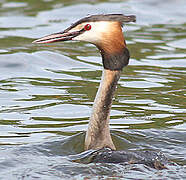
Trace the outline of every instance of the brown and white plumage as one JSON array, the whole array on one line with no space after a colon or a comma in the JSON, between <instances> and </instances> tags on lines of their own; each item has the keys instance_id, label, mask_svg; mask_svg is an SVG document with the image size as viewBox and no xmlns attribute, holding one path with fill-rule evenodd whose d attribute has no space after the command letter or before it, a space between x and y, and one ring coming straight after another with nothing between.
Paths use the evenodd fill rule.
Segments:
<instances>
[{"instance_id":1,"label":"brown and white plumage","mask_svg":"<svg viewBox=\"0 0 186 180\"><path fill-rule=\"evenodd\" d=\"M34 41L34 43L48 43L60 41L76 40L81 41L85 41L93 44L97 46L102 56L103 66L104 68L101 81L94 103L92 113L90 117L88 128L86 135L85 142L85 150L90 150L83 153L81 155L88 152L90 162L109 163L119 163L140 164L144 164L151 167L158 169L166 169L165 164L168 164L168 160L162 153L153 151L138 151L134 152L122 151L115 151L115 146L112 140L110 133L109 125L110 113L112 103L112 99L123 67L127 65L129 61L129 52L126 46L125 40L122 31L122 27L123 23L128 22L135 22L135 16L127 16L120 14L107 14L105 15L94 15L83 18L73 24L65 30L61 32L49 35Z\"/></svg>"},{"instance_id":2,"label":"brown and white plumage","mask_svg":"<svg viewBox=\"0 0 186 180\"><path fill-rule=\"evenodd\" d=\"M128 22L135 22L135 16L126 16L122 14L108 14L104 15L94 15L86 17L80 20L73 24L65 30L61 32L49 35L34 41L34 43L48 43L60 41L74 40L75 41L83 41L91 43L97 46L100 51L102 58L104 68L100 85L94 102L93 109L90 119L88 129L86 134L85 143L85 150L92 149L99 149L107 147L113 150L116 149L114 145L110 134L109 123L112 100L117 83L120 77L120 73L124 66L128 65L129 57L129 52L126 46L125 40L123 35L122 30L123 23Z\"/></svg>"}]
</instances>

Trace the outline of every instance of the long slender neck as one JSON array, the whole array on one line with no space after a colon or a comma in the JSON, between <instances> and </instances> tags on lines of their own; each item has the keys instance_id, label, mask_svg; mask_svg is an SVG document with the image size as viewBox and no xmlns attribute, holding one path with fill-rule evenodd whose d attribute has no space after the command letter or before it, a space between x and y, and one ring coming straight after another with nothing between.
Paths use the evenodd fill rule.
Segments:
<instances>
[{"instance_id":1,"label":"long slender neck","mask_svg":"<svg viewBox=\"0 0 186 180\"><path fill-rule=\"evenodd\" d=\"M109 119L112 102L112 100L116 87L118 81L120 77L120 72L122 71L117 70L113 71L104 69L102 76L101 82L94 102L93 109L90 119L88 128L85 140L85 150L90 149L100 149L104 147L108 147L112 149L116 149L111 138L109 126Z\"/></svg>"},{"instance_id":2,"label":"long slender neck","mask_svg":"<svg viewBox=\"0 0 186 180\"><path fill-rule=\"evenodd\" d=\"M122 32L120 23L115 23L110 30L112 30L104 34L105 38L96 45L100 51L102 56L103 63L104 69L100 85L94 102L93 109L90 119L85 139L85 150L92 149L100 149L106 147L108 147L114 150L116 149L111 138L109 126L110 112L112 103L112 99L123 67L127 65L129 61L129 52L127 48L126 49L126 44Z\"/></svg>"}]
</instances>

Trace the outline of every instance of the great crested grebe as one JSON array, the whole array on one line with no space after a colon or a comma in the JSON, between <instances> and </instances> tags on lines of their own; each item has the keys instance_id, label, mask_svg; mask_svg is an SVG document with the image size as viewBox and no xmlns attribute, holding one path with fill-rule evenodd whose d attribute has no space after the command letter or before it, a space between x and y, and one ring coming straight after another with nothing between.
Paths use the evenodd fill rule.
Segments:
<instances>
[{"instance_id":1,"label":"great crested grebe","mask_svg":"<svg viewBox=\"0 0 186 180\"><path fill-rule=\"evenodd\" d=\"M91 43L95 45L100 51L102 58L104 68L100 85L94 102L93 109L90 119L85 139L85 150L93 149L96 150L103 150L105 151L100 151L94 155L94 162L114 162L114 163L130 161L132 163L148 163L144 160L144 156L147 155L147 160L149 164L149 158L158 159L163 159L161 154L155 153L145 152L131 153L127 153L123 151L117 151L110 134L109 123L111 106L113 97L122 69L128 64L130 55L126 45L122 30L123 23L132 22L136 22L136 17L133 15L126 16L122 14L102 14L100 15L94 15L83 18L73 24L62 32L52 34L33 41L33 43L49 43L61 41L67 41L71 40L78 41L83 41ZM156 165L152 163L155 168L159 168L160 164ZM161 165L160 169L164 167ZM110 155L113 154L113 157Z\"/></svg>"}]
</instances>

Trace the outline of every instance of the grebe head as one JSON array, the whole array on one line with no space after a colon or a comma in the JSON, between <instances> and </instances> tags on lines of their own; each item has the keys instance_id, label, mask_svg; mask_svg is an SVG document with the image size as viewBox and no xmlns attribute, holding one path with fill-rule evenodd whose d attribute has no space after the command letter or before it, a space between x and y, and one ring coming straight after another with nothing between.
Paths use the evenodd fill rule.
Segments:
<instances>
[{"instance_id":1,"label":"grebe head","mask_svg":"<svg viewBox=\"0 0 186 180\"><path fill-rule=\"evenodd\" d=\"M124 23L131 22L135 22L137 18L133 15L126 16L122 14L106 14L104 15L94 15L83 18L73 24L62 32L55 33L33 41L33 43L49 43L61 41L66 41L70 40L79 41L85 41L93 44L97 46L100 51L101 55L102 55L103 65L105 69L116 70L122 70L122 68L128 64L129 60L129 54L122 31L122 27Z\"/></svg>"},{"instance_id":2,"label":"grebe head","mask_svg":"<svg viewBox=\"0 0 186 180\"><path fill-rule=\"evenodd\" d=\"M135 22L136 18L132 15L130 16L126 16L122 14L106 14L104 15L94 15L83 18L73 24L62 32L52 34L36 40L32 43L48 43L60 41L76 40L80 41L84 41L95 44L95 45L100 46L101 46L102 42L107 41L108 41L113 38L115 39L120 37L116 35L121 32L121 28L124 22Z\"/></svg>"}]
</instances>

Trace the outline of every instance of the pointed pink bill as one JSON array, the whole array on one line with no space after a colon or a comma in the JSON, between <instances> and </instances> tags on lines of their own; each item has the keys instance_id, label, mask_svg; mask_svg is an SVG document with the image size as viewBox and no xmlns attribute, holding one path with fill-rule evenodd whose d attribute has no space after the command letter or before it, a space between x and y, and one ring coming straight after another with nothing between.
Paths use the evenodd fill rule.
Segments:
<instances>
[{"instance_id":1,"label":"pointed pink bill","mask_svg":"<svg viewBox=\"0 0 186 180\"><path fill-rule=\"evenodd\" d=\"M46 36L45 36L34 41L31 43L39 43L37 44L46 43L50 43L60 41L64 41L71 40L75 37L77 36L82 32L78 31L73 31L75 32L61 32L53 34Z\"/></svg>"}]
</instances>

